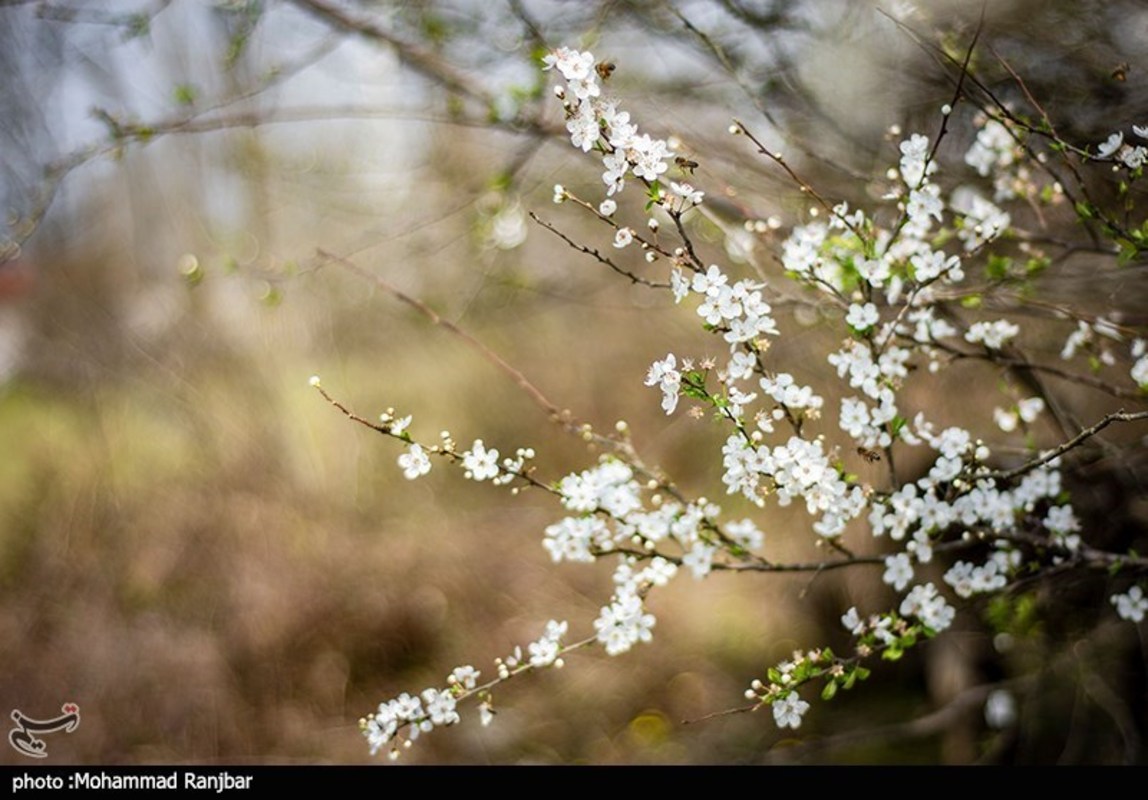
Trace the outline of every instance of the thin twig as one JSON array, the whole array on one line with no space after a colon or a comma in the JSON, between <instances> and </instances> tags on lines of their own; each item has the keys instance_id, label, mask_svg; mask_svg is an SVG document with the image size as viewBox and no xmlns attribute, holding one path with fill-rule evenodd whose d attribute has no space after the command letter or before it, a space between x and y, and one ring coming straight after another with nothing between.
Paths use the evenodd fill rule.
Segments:
<instances>
[{"instance_id":1,"label":"thin twig","mask_svg":"<svg viewBox=\"0 0 1148 800\"><path fill-rule=\"evenodd\" d=\"M940 342L933 342L932 346L949 354L955 359L974 359L986 361L1006 367L1043 372L1075 383L1093 388L1115 397L1143 401L1146 397L1138 390L1125 389L1114 385L1100 378L1094 376L1071 372L1055 366L1031 362L1025 359L1001 355L987 349L982 352L974 352L964 351Z\"/></svg>"},{"instance_id":2,"label":"thin twig","mask_svg":"<svg viewBox=\"0 0 1148 800\"><path fill-rule=\"evenodd\" d=\"M770 751L763 759L763 763L786 763L794 760L786 756L810 756L858 743L870 744L876 742L929 737L944 732L965 713L985 702L991 691L1007 686L1024 686L1034 681L1034 676L1026 676L1015 680L984 684L968 688L958 694L949 703L934 711L906 722L859 729Z\"/></svg>"},{"instance_id":3,"label":"thin twig","mask_svg":"<svg viewBox=\"0 0 1148 800\"><path fill-rule=\"evenodd\" d=\"M1083 430L1075 436L1037 458L1012 470L992 472L982 477L989 479L1009 481L1049 463L1098 433L1105 428L1116 422L1134 422L1148 419L1148 411L1142 412L1126 413L1122 410L1106 416L1090 427Z\"/></svg>"},{"instance_id":4,"label":"thin twig","mask_svg":"<svg viewBox=\"0 0 1148 800\"><path fill-rule=\"evenodd\" d=\"M617 265L610 259L604 256L597 250L584 245L579 245L550 223L540 218L535 212L531 211L528 216L535 222L557 236L577 251L590 256L620 275L624 276L634 284L638 284L657 289L668 289L672 287L669 283L658 282L643 278Z\"/></svg>"},{"instance_id":5,"label":"thin twig","mask_svg":"<svg viewBox=\"0 0 1148 800\"><path fill-rule=\"evenodd\" d=\"M444 318L420 300L404 292L391 284L378 275L362 268L350 261L320 248L316 252L324 261L336 264L363 278L371 281L397 299L413 308L435 325L441 326L463 340L471 347L480 353L485 359L507 375L541 408L554 420L569 420L569 412L564 412L553 403L517 369L483 343L451 321Z\"/></svg>"},{"instance_id":6,"label":"thin twig","mask_svg":"<svg viewBox=\"0 0 1148 800\"><path fill-rule=\"evenodd\" d=\"M457 70L431 53L409 42L404 41L373 20L352 13L345 9L325 0L288 0L293 4L339 29L360 35L371 40L384 43L392 47L404 63L417 72L445 87L490 106L493 101L493 95L470 78L467 74Z\"/></svg>"},{"instance_id":7,"label":"thin twig","mask_svg":"<svg viewBox=\"0 0 1148 800\"><path fill-rule=\"evenodd\" d=\"M617 454L644 478L655 481L659 487L679 500L683 499L680 490L664 475L646 465L626 435L605 436L594 431L592 425L578 421L568 409L561 409L554 403L520 371L475 337L454 323L444 318L420 300L400 290L378 275L361 267L347 259L320 249L316 253L326 263L333 263L374 284L418 312L433 324L441 327L459 338L507 376L554 422L570 433L583 440L605 448Z\"/></svg>"}]
</instances>

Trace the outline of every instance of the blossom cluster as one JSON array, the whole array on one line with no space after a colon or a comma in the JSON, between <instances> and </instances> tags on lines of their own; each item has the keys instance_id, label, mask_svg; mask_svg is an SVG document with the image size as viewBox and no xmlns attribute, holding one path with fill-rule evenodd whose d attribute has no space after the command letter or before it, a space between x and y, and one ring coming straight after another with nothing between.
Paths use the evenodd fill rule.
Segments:
<instances>
[{"instance_id":1,"label":"blossom cluster","mask_svg":"<svg viewBox=\"0 0 1148 800\"><path fill-rule=\"evenodd\" d=\"M667 141L641 133L628 112L620 109L616 100L604 97L599 79L604 80L610 73L596 63L592 54L562 47L543 57L544 70L556 69L566 81L565 86L556 86L556 96L563 102L567 119L566 124L573 145L587 153L596 148L603 153L603 181L607 189L607 199L599 211L609 217L617 206L612 197L623 190L628 175L647 182L656 182L665 174L676 155ZM681 212L701 203L705 194L684 182L671 182L671 194L657 194L658 200L672 211ZM632 233L624 228L617 232L616 246L623 246L632 240ZM563 192L555 191L555 198L560 200Z\"/></svg>"},{"instance_id":2,"label":"blossom cluster","mask_svg":"<svg viewBox=\"0 0 1148 800\"><path fill-rule=\"evenodd\" d=\"M874 654L893 661L910 647L951 627L958 611L949 600L1002 591L1018 576L1045 563L1056 565L1088 551L1081 522L1066 495L1057 455L1026 443L1026 464L1011 471L999 468L1010 457L963 427L942 424L914 406L909 386L957 359L1004 360L1025 343L1026 331L1011 318L978 317L979 301L954 314L954 299L971 296L968 275L983 257L1009 277L1010 257L995 254L1010 247L1013 219L998 203L1037 195L1038 182L1024 164L1020 132L1003 120L983 118L963 161L981 178L993 178L992 200L968 182L946 193L938 182L937 142L918 132L901 139L882 204L871 210L840 203L793 226L780 247L781 270L845 326L846 336L824 359L839 385L815 389L798 370L782 371L770 359L770 339L784 335L774 312L778 294L760 272L749 278L699 258L692 247L657 250L670 257L668 284L676 303L689 303L704 329L720 339L723 356L698 360L672 351L650 363L643 383L659 392L662 411L672 416L686 398L693 417L713 416L724 428L720 456L725 491L760 506L803 504L816 542L855 557L840 542L854 530L882 564L881 580L899 599L866 619L853 607L841 619L853 639L853 653L841 658L827 648L796 653L751 684L745 696L771 708L777 727L798 729L811 706L799 693L810 682L821 681L825 700L869 675L860 662ZM509 459L480 439L461 453L445 432L440 446L421 446L406 433L411 420L387 414L383 430L408 444L397 463L408 480L428 474L431 455L447 455L471 480L542 487L556 496L567 515L545 527L541 544L554 562L614 562L613 587L587 638L613 657L651 640L657 622L647 597L684 570L699 581L718 569L775 569L762 553L768 541L753 519L724 519L721 507L702 496L693 500L622 452L604 455L592 467L543 484L526 465L535 451L522 447ZM589 53L559 47L543 60L565 80L557 90L573 146L602 154L607 197L595 209L621 252L641 235L610 220L629 176L646 183L652 202L679 222L675 231L689 244L681 213L702 203L704 194L684 182L661 188L675 154L667 142L644 133L602 88L610 72ZM458 721L457 701L479 692L484 723L491 717L489 695L470 666L452 672L448 688L390 699L362 724L373 750ZM561 666L568 623L550 620L541 639L495 663L499 682L527 669ZM1105 364L1116 363L1109 343L1126 340L1118 325L1098 317L1078 320L1060 352L1064 360L1086 351ZM1010 387L1008 405L983 414L1001 433L1031 432L1048 405L1042 396L1022 397ZM1138 622L1148 614L1148 599L1138 584L1110 597L1119 617ZM1135 170L1148 158L1144 146L1128 147L1116 133L1097 152ZM1131 376L1136 386L1148 386L1148 344L1133 337ZM940 548L960 553L935 584L923 575ZM913 479L897 475L893 452L915 453L922 469ZM884 484L863 471L884 461L889 474ZM834 409L825 408L834 391L841 399ZM1133 126L1134 134L1148 140L1148 130ZM559 184L555 200L572 196Z\"/></svg>"},{"instance_id":3,"label":"blossom cluster","mask_svg":"<svg viewBox=\"0 0 1148 800\"><path fill-rule=\"evenodd\" d=\"M458 666L448 675L446 688L429 687L417 695L403 693L397 697L380 703L375 712L360 720L359 725L373 756L385 747L389 747L389 756L394 760L424 733L459 723L461 719L458 709L459 702L473 695L481 697L478 709L482 726L488 726L494 717L490 689L516 673L534 669L564 666L560 655L565 649L562 643L568 629L568 622L550 619L541 638L527 646L529 659L524 661L521 647L516 647L513 655L495 660L498 678L484 685L478 685L482 673L470 665Z\"/></svg>"},{"instance_id":4,"label":"blossom cluster","mask_svg":"<svg viewBox=\"0 0 1148 800\"><path fill-rule=\"evenodd\" d=\"M1106 141L1097 146L1097 156L1102 159L1112 159L1131 170L1140 170L1148 161L1148 148L1143 145L1133 145L1125 143L1124 132L1118 131L1110 135ZM1142 140L1148 141L1148 126L1134 126L1132 128L1134 134Z\"/></svg>"}]
</instances>

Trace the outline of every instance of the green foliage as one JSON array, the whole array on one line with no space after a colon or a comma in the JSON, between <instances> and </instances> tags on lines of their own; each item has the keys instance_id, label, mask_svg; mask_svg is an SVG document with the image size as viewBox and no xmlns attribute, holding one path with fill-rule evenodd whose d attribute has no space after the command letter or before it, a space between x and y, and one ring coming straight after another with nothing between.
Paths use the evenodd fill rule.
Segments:
<instances>
[{"instance_id":1,"label":"green foliage","mask_svg":"<svg viewBox=\"0 0 1148 800\"><path fill-rule=\"evenodd\" d=\"M994 631L1001 633L1007 633L1017 638L1029 638L1039 633L1042 625L1039 613L1039 604L1035 593L1020 593L1012 595L1006 594L994 596L988 603L985 609L985 618Z\"/></svg>"},{"instance_id":2,"label":"green foliage","mask_svg":"<svg viewBox=\"0 0 1148 800\"><path fill-rule=\"evenodd\" d=\"M195 104L199 93L197 87L192 84L182 83L175 87L173 91L173 96L176 103L182 106L191 106Z\"/></svg>"}]
</instances>

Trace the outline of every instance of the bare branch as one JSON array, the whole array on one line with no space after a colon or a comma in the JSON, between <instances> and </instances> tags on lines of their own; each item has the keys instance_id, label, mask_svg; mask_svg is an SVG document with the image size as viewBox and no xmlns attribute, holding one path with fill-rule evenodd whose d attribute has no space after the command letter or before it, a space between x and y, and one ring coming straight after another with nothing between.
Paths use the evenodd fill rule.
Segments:
<instances>
[{"instance_id":1,"label":"bare branch","mask_svg":"<svg viewBox=\"0 0 1148 800\"><path fill-rule=\"evenodd\" d=\"M392 47L404 63L414 70L443 86L489 106L493 101L493 96L482 86L463 73L430 52L416 45L402 40L373 20L358 16L326 0L287 0L292 4L341 30L359 35Z\"/></svg>"},{"instance_id":2,"label":"bare branch","mask_svg":"<svg viewBox=\"0 0 1148 800\"><path fill-rule=\"evenodd\" d=\"M604 256L597 250L584 245L580 245L576 243L550 223L543 220L534 212L529 212L530 218L540 225L553 233L574 249L592 257L615 272L627 278L634 284L639 284L658 289L670 289L670 283L657 282L641 277L617 265L610 259Z\"/></svg>"},{"instance_id":3,"label":"bare branch","mask_svg":"<svg viewBox=\"0 0 1148 800\"><path fill-rule=\"evenodd\" d=\"M1071 439L1031 461L1015 469L990 473L984 477L996 480L1012 480L1040 467L1058 458L1076 447L1110 425L1116 422L1134 422L1148 419L1148 411L1144 412L1126 413L1122 410L1108 415L1090 427L1082 431Z\"/></svg>"}]
</instances>

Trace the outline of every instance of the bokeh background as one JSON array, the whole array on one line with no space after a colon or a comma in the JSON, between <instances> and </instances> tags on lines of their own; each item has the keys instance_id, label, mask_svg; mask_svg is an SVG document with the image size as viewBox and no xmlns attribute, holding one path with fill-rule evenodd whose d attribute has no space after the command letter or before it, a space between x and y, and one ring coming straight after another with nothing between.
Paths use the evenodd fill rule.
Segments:
<instances>
[{"instance_id":1,"label":"bokeh background","mask_svg":"<svg viewBox=\"0 0 1148 800\"><path fill-rule=\"evenodd\" d=\"M976 68L1009 98L1019 91L990 51L1004 55L1072 141L1099 142L1148 107L1148 11L1138 2L699 2L347 2L292 0L46 2L0 1L0 234L0 708L48 718L66 700L81 705L81 728L49 737L50 763L370 763L356 720L385 698L442 684L451 667L469 662L490 675L493 659L538 637L550 617L585 632L609 592L611 566L552 565L540 544L544 527L562 515L551 497L475 485L442 465L413 484L397 468L398 445L346 420L307 385L315 373L331 393L368 418L392 406L424 441L449 428L459 442L537 449L540 475L553 478L594 463L595 451L557 429L527 395L459 338L422 317L343 259L418 298L523 371L552 401L604 431L625 418L645 459L661 465L689 491L723 501L716 425L661 413L656 392L641 385L648 364L668 351L719 354L690 311L617 277L529 220L531 209L578 241L609 248L609 235L550 199L555 182L597 198L600 167L563 141L561 113L535 60L541 48L572 44L618 64L610 85L645 131L676 138L713 210L694 232L711 260L775 271L779 243L809 205L779 171L725 131L734 116L780 147L827 196L871 204L877 177L898 158L890 126L935 132L954 77L933 48L963 54L984 14ZM569 656L567 667L514 682L496 692L496 724L482 729L474 718L421 740L404 760L416 763L748 763L806 757L830 762L1133 761L1145 759L1144 628L1114 624L1101 583L1055 587L1073 613L1040 615L1048 591L991 630L985 606L963 611L954 635L877 672L865 689L814 707L798 737L781 734L766 713L701 718L741 704L747 682L795 649L841 642L840 610L891 601L872 572L855 577L681 577L651 602L659 620L654 641L614 660L592 650ZM1134 309L1143 297L1142 267L1102 279L1083 255L1047 291ZM1128 542L1144 536L1142 483L1098 475L1085 504ZM776 361L809 382L836 335L817 318L785 316ZM916 402L947 423L986 419L997 387L969 372ZM803 515L769 511L757 517L777 557L816 557ZM1019 718L999 732L983 722L986 682L1024 677ZM943 160L957 166L972 135L972 109L960 108ZM1114 408L1079 392L1065 394L1082 416ZM783 225L750 235L739 224L746 214ZM1056 356L1064 334L1051 335L1042 352ZM22 763L12 750L0 747L0 763Z\"/></svg>"}]
</instances>

